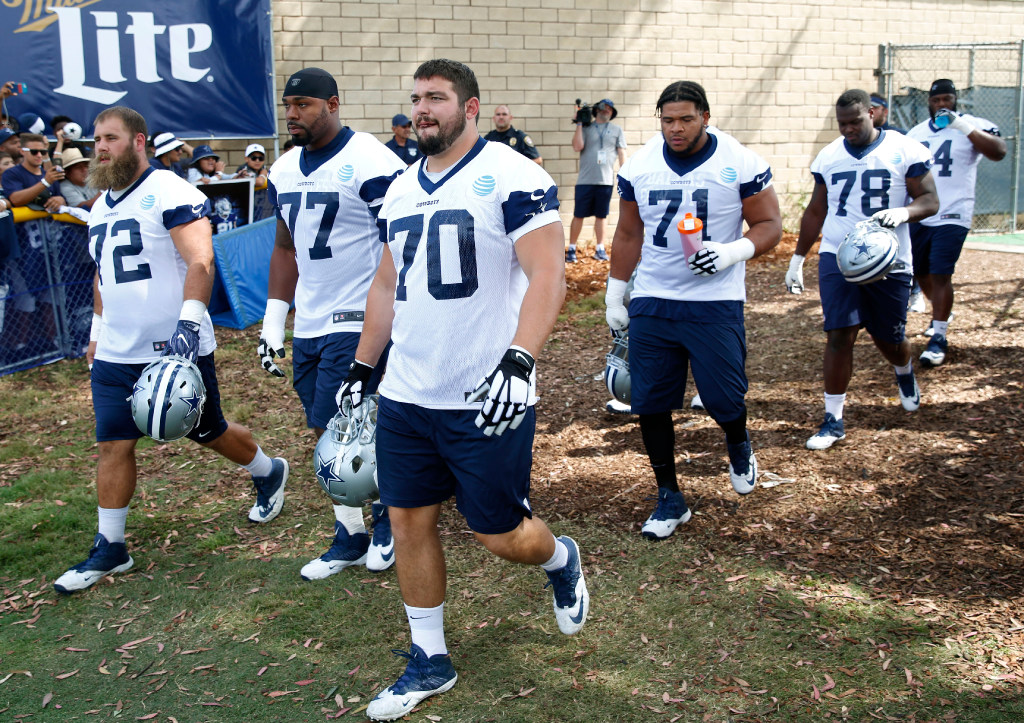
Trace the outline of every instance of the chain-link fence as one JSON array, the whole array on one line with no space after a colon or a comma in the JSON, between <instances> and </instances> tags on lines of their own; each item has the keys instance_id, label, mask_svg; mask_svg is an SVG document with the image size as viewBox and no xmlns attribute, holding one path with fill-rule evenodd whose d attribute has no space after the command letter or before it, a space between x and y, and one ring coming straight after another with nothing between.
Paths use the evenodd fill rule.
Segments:
<instances>
[{"instance_id":1,"label":"chain-link fence","mask_svg":"<svg viewBox=\"0 0 1024 723\"><path fill-rule=\"evenodd\" d=\"M0 266L0 375L6 374L64 358L82 356L88 344L93 308L93 279L95 266L88 252L88 231L85 225L42 218L15 223L17 245Z\"/></svg>"},{"instance_id":2,"label":"chain-link fence","mask_svg":"<svg viewBox=\"0 0 1024 723\"><path fill-rule=\"evenodd\" d=\"M946 78L953 80L958 90L958 110L991 121L998 126L1008 149L1006 158L997 163L982 159L977 172L975 212L972 233L1013 232L1024 227L1024 179L1022 175L1020 143L1024 84L1024 41L1007 43L921 45L879 45L878 92L890 100L889 124L908 129L928 119L928 90L935 79Z\"/></svg>"}]
</instances>

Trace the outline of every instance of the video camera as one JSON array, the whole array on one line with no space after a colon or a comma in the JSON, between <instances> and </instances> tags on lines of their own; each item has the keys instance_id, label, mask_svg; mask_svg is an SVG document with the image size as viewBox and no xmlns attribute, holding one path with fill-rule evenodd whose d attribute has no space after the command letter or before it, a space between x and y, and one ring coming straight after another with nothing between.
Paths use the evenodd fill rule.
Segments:
<instances>
[{"instance_id":1,"label":"video camera","mask_svg":"<svg viewBox=\"0 0 1024 723\"><path fill-rule=\"evenodd\" d=\"M572 121L575 124L579 124L585 127L590 125L593 122L595 113L591 104L583 104L580 98L575 99L576 113Z\"/></svg>"}]
</instances>

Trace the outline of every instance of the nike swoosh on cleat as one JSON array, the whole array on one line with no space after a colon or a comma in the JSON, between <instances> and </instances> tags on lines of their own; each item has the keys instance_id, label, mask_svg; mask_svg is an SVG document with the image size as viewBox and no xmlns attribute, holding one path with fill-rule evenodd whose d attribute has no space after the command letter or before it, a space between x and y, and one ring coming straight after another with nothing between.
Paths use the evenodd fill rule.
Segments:
<instances>
[{"instance_id":1,"label":"nike swoosh on cleat","mask_svg":"<svg viewBox=\"0 0 1024 723\"><path fill-rule=\"evenodd\" d=\"M394 550L392 546L387 553L382 553L381 556L383 561L389 561L393 558L394 554Z\"/></svg>"},{"instance_id":2,"label":"nike swoosh on cleat","mask_svg":"<svg viewBox=\"0 0 1024 723\"><path fill-rule=\"evenodd\" d=\"M580 608L577 615L569 615L570 619L573 623L580 624L583 619L583 614L584 612L582 604L580 604Z\"/></svg>"}]
</instances>

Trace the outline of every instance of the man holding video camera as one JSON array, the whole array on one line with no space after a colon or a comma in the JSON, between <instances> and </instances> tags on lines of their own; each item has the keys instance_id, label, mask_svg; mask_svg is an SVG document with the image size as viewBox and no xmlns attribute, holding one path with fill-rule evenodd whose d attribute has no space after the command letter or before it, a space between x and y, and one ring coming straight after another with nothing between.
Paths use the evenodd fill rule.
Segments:
<instances>
[{"instance_id":1,"label":"man holding video camera","mask_svg":"<svg viewBox=\"0 0 1024 723\"><path fill-rule=\"evenodd\" d=\"M604 246L605 224L609 210L615 174L613 167L616 159L620 167L625 161L626 144L622 128L610 122L618 113L610 99L604 99L591 106L576 103L575 130L572 143L573 150L580 153L580 169L575 191L575 206L570 228L570 243L565 258L567 263L576 263L576 247L585 217L595 216L594 228L596 243L594 258L607 262L608 256Z\"/></svg>"}]
</instances>

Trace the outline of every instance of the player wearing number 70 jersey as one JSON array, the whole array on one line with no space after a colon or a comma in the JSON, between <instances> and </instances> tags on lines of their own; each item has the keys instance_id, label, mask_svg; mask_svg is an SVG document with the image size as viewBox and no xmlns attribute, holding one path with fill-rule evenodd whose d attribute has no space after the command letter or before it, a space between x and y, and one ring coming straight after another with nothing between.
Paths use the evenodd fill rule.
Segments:
<instances>
[{"instance_id":1,"label":"player wearing number 70 jersey","mask_svg":"<svg viewBox=\"0 0 1024 723\"><path fill-rule=\"evenodd\" d=\"M284 355L284 327L291 300L295 301L293 385L303 405L308 426L320 437L338 410L334 397L352 362L362 327L368 289L382 255L376 218L388 186L407 166L373 136L341 126L337 85L332 75L319 68L307 68L292 74L282 93L288 130L297 146L277 160L269 175L268 194L278 217L274 251L271 257L267 306L258 351L263 368L276 376L284 376L273 360ZM360 508L335 504L335 536L329 551L302 567L302 579L322 579L352 565L365 563L370 570L384 570L394 562L387 508L375 503L372 508L374 523L372 543L367 533ZM363 392L374 393L384 364Z\"/></svg>"},{"instance_id":2,"label":"player wearing number 70 jersey","mask_svg":"<svg viewBox=\"0 0 1024 723\"><path fill-rule=\"evenodd\" d=\"M825 419L818 432L805 443L809 449L824 450L845 437L843 410L852 371L854 341L863 325L884 357L894 365L900 402L907 411L915 411L920 405L920 394L912 367L910 344L905 335L906 311L912 283L910 241L907 221L918 221L937 212L939 202L931 172L931 152L917 141L900 134L875 128L872 122L873 109L867 92L854 89L842 93L834 108L841 135L818 154L810 168L815 181L813 193L802 218L796 250L785 278L789 292L799 293L803 290L802 263L821 232L822 239L819 251L819 288L827 340L824 357ZM836 254L842 241L857 223L869 217L894 230L900 244L895 264L887 277L869 284L857 285L846 280L838 266Z\"/></svg>"},{"instance_id":3,"label":"player wearing number 70 jersey","mask_svg":"<svg viewBox=\"0 0 1024 723\"><path fill-rule=\"evenodd\" d=\"M725 432L731 481L738 494L750 494L756 485L757 467L747 428L744 313L746 260L770 250L781 240L781 217L768 163L730 136L708 125L711 113L704 88L695 82L679 81L665 88L656 105L662 131L629 159L619 172L620 217L613 241L610 275L606 297L607 320L614 333L628 329L632 411L639 415L640 428L658 486L658 503L641 530L647 539L665 539L692 516L676 479L672 410L682 408L688 367L693 373L704 407ZM702 226L693 242L703 249L688 248L677 227L688 214ZM623 304L626 283L635 267L637 271L628 311Z\"/></svg>"}]
</instances>

